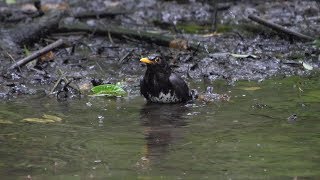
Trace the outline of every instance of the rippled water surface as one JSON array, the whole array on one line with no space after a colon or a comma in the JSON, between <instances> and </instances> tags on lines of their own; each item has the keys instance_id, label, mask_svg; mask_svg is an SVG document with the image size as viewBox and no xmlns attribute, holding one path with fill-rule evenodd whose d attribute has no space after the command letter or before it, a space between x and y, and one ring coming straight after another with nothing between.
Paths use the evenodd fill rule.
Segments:
<instances>
[{"instance_id":1,"label":"rippled water surface","mask_svg":"<svg viewBox=\"0 0 320 180\"><path fill-rule=\"evenodd\" d=\"M240 82L234 87L219 85L215 86L216 91L225 92L231 95L230 101L210 103L197 102L186 105L146 105L142 97L133 97L122 99L109 99L102 97L87 97L80 100L75 100L64 102L58 102L53 98L44 98L28 97L0 103L0 175L1 179L119 179L275 179L298 179L307 177L320 178L320 81L295 78L290 78L285 80L276 80L259 83ZM41 118L44 114L58 116L62 121L48 124L20 122L25 118Z\"/></svg>"}]
</instances>

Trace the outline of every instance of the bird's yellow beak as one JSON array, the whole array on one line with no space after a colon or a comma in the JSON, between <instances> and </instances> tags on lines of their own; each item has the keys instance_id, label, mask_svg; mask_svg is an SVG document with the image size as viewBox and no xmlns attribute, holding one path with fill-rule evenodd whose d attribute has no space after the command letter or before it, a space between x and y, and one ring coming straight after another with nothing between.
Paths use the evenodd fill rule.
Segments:
<instances>
[{"instance_id":1,"label":"bird's yellow beak","mask_svg":"<svg viewBox=\"0 0 320 180\"><path fill-rule=\"evenodd\" d=\"M141 57L140 62L148 64L152 64L155 63L147 58L142 58Z\"/></svg>"}]
</instances>

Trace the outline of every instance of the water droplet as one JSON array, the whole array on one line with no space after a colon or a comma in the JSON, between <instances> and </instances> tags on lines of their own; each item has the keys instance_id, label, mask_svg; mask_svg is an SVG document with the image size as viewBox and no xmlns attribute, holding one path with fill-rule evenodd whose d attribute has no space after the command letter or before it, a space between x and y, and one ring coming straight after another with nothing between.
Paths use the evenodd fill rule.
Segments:
<instances>
[{"instance_id":1,"label":"water droplet","mask_svg":"<svg viewBox=\"0 0 320 180\"><path fill-rule=\"evenodd\" d=\"M98 120L99 126L103 126L103 122L104 116L98 115L99 122Z\"/></svg>"},{"instance_id":2,"label":"water droplet","mask_svg":"<svg viewBox=\"0 0 320 180\"><path fill-rule=\"evenodd\" d=\"M104 118L104 116L100 115L98 115L98 119L101 120L105 119Z\"/></svg>"}]
</instances>

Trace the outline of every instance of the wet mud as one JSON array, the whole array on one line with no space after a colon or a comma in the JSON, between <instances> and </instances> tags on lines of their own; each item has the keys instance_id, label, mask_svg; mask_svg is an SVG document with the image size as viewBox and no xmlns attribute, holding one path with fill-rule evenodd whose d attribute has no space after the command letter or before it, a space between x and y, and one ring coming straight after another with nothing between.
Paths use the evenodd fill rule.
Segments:
<instances>
[{"instance_id":1,"label":"wet mud","mask_svg":"<svg viewBox=\"0 0 320 180\"><path fill-rule=\"evenodd\" d=\"M126 13L104 18L65 18L64 21L81 21L91 26L99 25L110 26L114 24L130 29L156 32L162 34L168 34L185 39L198 45L204 49L184 50L161 46L135 39L114 37L90 33L76 33L54 32L39 41L21 48L25 49L19 54L11 54L6 51L0 51L0 83L0 98L5 99L16 98L22 95L51 96L56 97L60 92L69 94L67 98L77 98L89 93L92 86L100 84L121 82L130 95L139 96L139 81L146 68L138 62L140 58L154 52L160 52L165 55L175 71L183 77L188 83L206 81L211 82L222 79L231 84L239 80L253 80L260 81L276 76L285 77L293 75L309 76L317 73L320 64L319 47L313 41L304 41L271 30L248 19L248 14L255 14L293 30L317 38L320 33L320 4L315 1L268 1L264 2L246 1L227 1L214 6L208 1L132 1L128 0L118 1L98 1L70 1L68 7L70 12L75 13L90 11L103 11L109 8L120 8ZM52 41L60 38L68 40L73 45L53 50L53 57L45 60L38 59L19 68L12 70L7 70L14 62L26 56L26 51L34 51L40 49ZM12 22L4 21L5 17L0 17L1 30L15 26ZM15 16L14 12L10 12L10 8L2 4L0 8L7 8L10 16ZM215 11L217 11L216 23L211 22ZM65 79L61 83L55 84L61 78Z\"/></svg>"}]
</instances>

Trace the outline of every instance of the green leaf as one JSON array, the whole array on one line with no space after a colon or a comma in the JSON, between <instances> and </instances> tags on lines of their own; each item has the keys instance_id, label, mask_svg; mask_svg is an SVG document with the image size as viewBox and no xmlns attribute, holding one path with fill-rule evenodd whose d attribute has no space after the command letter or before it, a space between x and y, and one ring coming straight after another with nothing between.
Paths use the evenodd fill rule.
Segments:
<instances>
[{"instance_id":1,"label":"green leaf","mask_svg":"<svg viewBox=\"0 0 320 180\"><path fill-rule=\"evenodd\" d=\"M24 52L26 56L29 56L31 54L26 45L24 45Z\"/></svg>"},{"instance_id":2,"label":"green leaf","mask_svg":"<svg viewBox=\"0 0 320 180\"><path fill-rule=\"evenodd\" d=\"M316 47L320 48L320 38L319 38L315 40L314 39L313 43Z\"/></svg>"},{"instance_id":3,"label":"green leaf","mask_svg":"<svg viewBox=\"0 0 320 180\"><path fill-rule=\"evenodd\" d=\"M93 96L104 96L115 97L119 97L123 96L127 94L120 86L112 84L103 84L105 85L101 85L93 87L91 90L94 94Z\"/></svg>"}]
</instances>

